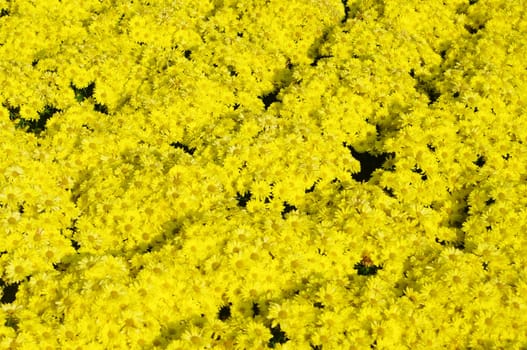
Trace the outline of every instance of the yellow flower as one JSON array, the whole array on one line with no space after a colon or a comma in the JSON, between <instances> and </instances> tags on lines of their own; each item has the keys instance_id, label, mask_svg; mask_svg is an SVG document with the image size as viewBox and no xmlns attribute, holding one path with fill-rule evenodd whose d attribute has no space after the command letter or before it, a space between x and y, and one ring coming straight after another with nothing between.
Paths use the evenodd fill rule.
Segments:
<instances>
[{"instance_id":1,"label":"yellow flower","mask_svg":"<svg viewBox=\"0 0 527 350\"><path fill-rule=\"evenodd\" d=\"M270 305L269 312L267 318L271 320L272 322L272 327L276 327L279 324L287 319L287 318L292 316L291 309L290 311L286 304L272 303Z\"/></svg>"},{"instance_id":2,"label":"yellow flower","mask_svg":"<svg viewBox=\"0 0 527 350\"><path fill-rule=\"evenodd\" d=\"M269 328L260 323L250 320L245 324L244 324L240 334L235 338L235 349L263 349L267 348L267 344L272 337L272 335Z\"/></svg>"},{"instance_id":3,"label":"yellow flower","mask_svg":"<svg viewBox=\"0 0 527 350\"><path fill-rule=\"evenodd\" d=\"M269 195L270 191L269 184L265 181L256 181L251 187L251 193L254 198L259 201L263 201L263 199Z\"/></svg>"},{"instance_id":4,"label":"yellow flower","mask_svg":"<svg viewBox=\"0 0 527 350\"><path fill-rule=\"evenodd\" d=\"M266 206L264 202L265 201L260 201L251 199L247 204L246 207L247 211L253 215L257 215L266 211Z\"/></svg>"},{"instance_id":5,"label":"yellow flower","mask_svg":"<svg viewBox=\"0 0 527 350\"><path fill-rule=\"evenodd\" d=\"M4 272L5 277L5 281L9 283L13 283L22 281L34 271L34 264L31 258L29 252L25 252L17 250L13 255L11 255Z\"/></svg>"},{"instance_id":6,"label":"yellow flower","mask_svg":"<svg viewBox=\"0 0 527 350\"><path fill-rule=\"evenodd\" d=\"M184 332L180 338L185 341L189 349L201 349L210 345L211 339L206 337L202 328L197 327L191 324Z\"/></svg>"},{"instance_id":7,"label":"yellow flower","mask_svg":"<svg viewBox=\"0 0 527 350\"><path fill-rule=\"evenodd\" d=\"M25 174L25 169L20 166L16 165L12 165L8 167L7 167L4 172L4 176L9 180L15 180Z\"/></svg>"}]
</instances>

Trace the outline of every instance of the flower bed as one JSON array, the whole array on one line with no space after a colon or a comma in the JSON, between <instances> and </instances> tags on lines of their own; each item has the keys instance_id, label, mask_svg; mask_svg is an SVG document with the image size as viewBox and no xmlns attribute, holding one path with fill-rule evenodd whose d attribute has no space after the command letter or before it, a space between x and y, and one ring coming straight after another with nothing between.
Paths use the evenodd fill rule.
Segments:
<instances>
[{"instance_id":1,"label":"flower bed","mask_svg":"<svg viewBox=\"0 0 527 350\"><path fill-rule=\"evenodd\" d=\"M527 215L526 47L527 25L521 1L490 0L400 1L391 0L213 1L0 1L0 243L0 349L82 349L320 349L518 349L527 347L526 219Z\"/></svg>"}]
</instances>

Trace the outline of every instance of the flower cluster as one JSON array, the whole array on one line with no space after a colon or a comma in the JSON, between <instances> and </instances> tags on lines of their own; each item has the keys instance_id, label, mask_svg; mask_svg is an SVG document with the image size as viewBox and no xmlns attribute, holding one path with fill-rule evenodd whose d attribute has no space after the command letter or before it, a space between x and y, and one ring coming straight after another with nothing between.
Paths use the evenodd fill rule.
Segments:
<instances>
[{"instance_id":1,"label":"flower cluster","mask_svg":"<svg viewBox=\"0 0 527 350\"><path fill-rule=\"evenodd\" d=\"M392 0L142 1L0 1L0 349L92 348L97 349L330 349L526 348L527 344L527 249L526 121L527 69L527 22L521 2L498 0L449 0L434 2Z\"/></svg>"}]
</instances>

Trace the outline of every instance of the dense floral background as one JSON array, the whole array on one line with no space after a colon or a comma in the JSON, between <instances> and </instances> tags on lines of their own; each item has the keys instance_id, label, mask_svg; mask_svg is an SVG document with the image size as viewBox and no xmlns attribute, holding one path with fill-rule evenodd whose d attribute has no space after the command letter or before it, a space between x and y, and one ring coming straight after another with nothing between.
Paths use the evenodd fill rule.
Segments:
<instances>
[{"instance_id":1,"label":"dense floral background","mask_svg":"<svg viewBox=\"0 0 527 350\"><path fill-rule=\"evenodd\" d=\"M523 349L527 347L527 271L526 264L527 230L527 21L524 1L488 0L328 0L192 1L0 0L0 349L14 349Z\"/></svg>"}]
</instances>

